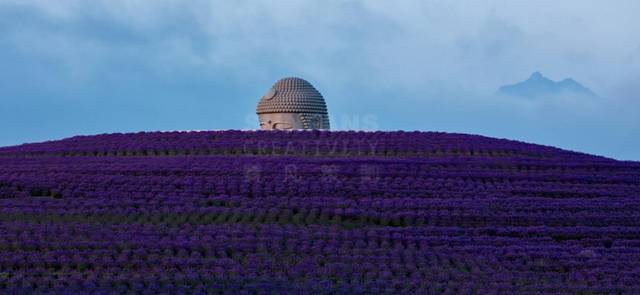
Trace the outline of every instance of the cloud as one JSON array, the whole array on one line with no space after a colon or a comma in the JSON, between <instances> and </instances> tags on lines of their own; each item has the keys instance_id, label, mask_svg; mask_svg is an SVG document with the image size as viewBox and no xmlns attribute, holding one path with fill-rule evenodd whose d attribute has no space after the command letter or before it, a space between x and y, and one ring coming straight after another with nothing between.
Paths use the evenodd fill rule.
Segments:
<instances>
[{"instance_id":1,"label":"cloud","mask_svg":"<svg viewBox=\"0 0 640 295\"><path fill-rule=\"evenodd\" d=\"M637 46L640 34L634 27L633 8L640 8L636 1L618 1L615 6L586 1L519 3L511 1L459 1L406 1L402 5L374 1L197 1L186 4L180 1L94 1L90 3L78 1L5 1L4 6L35 10L49 25L54 24L56 28L47 32L52 40L51 54L60 54L72 70L78 70L73 60L63 55L78 56L73 50L65 47L64 39L96 60L109 60L99 49L122 55L130 54L159 60L166 67L198 66L221 67L246 76L249 68L256 69L256 75L266 76L280 68L332 81L338 76L346 82L367 73L374 86L384 81L397 87L409 88L440 87L444 84L450 88L463 87L485 91L507 82L510 77L527 75L534 70L540 70L552 76L572 76L599 90L606 87L607 79L619 80L618 69L625 61L618 56L627 56ZM587 70L598 65L598 73ZM88 30L77 29L86 26Z\"/></svg>"}]
</instances>

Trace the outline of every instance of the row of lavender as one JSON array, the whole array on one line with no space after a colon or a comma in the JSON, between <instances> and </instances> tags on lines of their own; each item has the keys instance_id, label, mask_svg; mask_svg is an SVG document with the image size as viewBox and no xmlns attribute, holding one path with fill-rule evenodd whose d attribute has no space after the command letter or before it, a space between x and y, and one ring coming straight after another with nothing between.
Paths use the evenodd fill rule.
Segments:
<instances>
[{"instance_id":1,"label":"row of lavender","mask_svg":"<svg viewBox=\"0 0 640 295\"><path fill-rule=\"evenodd\" d=\"M506 156L516 156L526 158L550 158L567 159L587 157L595 161L595 157L545 146L532 145L517 141L501 140L476 135L456 134L432 132L358 132L354 131L334 132L316 130L291 132L247 131L231 131L190 132L142 132L134 134L107 134L95 136L79 136L59 141L23 145L14 147L0 148L0 156L32 156L45 155L68 156L165 156L188 155L268 155L323 156L409 156L413 155L437 157L448 156L489 156L493 157Z\"/></svg>"},{"instance_id":2,"label":"row of lavender","mask_svg":"<svg viewBox=\"0 0 640 295\"><path fill-rule=\"evenodd\" d=\"M63 141L0 149L0 290L17 293L211 293L386 293L391 294L458 293L640 293L640 163L617 161L538 146L474 136L435 133L231 132L159 133L81 137ZM256 139L298 143L325 138L383 142L388 153L296 153L287 155L241 152L228 157L220 148L211 156L211 143L232 150ZM134 153L169 148L183 156L168 156Z\"/></svg>"},{"instance_id":3,"label":"row of lavender","mask_svg":"<svg viewBox=\"0 0 640 295\"><path fill-rule=\"evenodd\" d=\"M354 290L375 282L386 282L384 289L378 287L366 290L372 292L407 293L428 290L432 292L466 292L468 285L490 293L489 288L507 291L579 292L587 290L610 293L620 290L637 292L637 261L640 257L638 249L630 246L605 249L560 243L541 237L494 237L487 235L492 229L472 230L434 228L375 228L350 230L323 226L265 225L223 225L164 227L150 224L101 226L81 224L53 225L46 227L14 222L3 226L0 260L4 273L11 276L4 282L10 287L45 289L60 286L89 289L131 287L139 283L148 288L157 284L164 287L187 283L191 287L233 283L240 280L273 282L288 281L290 286L327 282L327 293L347 287ZM510 228L521 233L527 228Z\"/></svg>"},{"instance_id":4,"label":"row of lavender","mask_svg":"<svg viewBox=\"0 0 640 295\"><path fill-rule=\"evenodd\" d=\"M223 157L219 156L193 157L43 157L33 158L3 158L0 173L0 190L3 198L24 198L32 196L72 197L99 196L119 198L123 195L154 196L160 195L199 196L223 195L259 198L274 196L297 197L334 196L347 200L366 197L379 199L402 198L421 200L437 198L456 199L490 199L516 197L521 198L591 199L632 197L637 193L640 176L640 165L633 163L575 161L558 163L554 160L523 161L509 158L451 158L445 159L368 157L364 159L307 157Z\"/></svg>"}]
</instances>

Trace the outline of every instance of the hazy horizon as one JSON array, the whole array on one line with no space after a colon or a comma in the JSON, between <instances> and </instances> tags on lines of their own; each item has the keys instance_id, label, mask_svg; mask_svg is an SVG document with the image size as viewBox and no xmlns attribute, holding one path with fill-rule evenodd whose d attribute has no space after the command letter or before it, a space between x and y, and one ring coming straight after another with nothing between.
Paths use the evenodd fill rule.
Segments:
<instances>
[{"instance_id":1,"label":"hazy horizon","mask_svg":"<svg viewBox=\"0 0 640 295\"><path fill-rule=\"evenodd\" d=\"M380 1L201 1L185 3L178 1L0 1L0 146L51 140L80 135L120 132L188 130L258 129L255 107L259 99L280 77L295 76L308 80L325 96L333 129L436 131L477 134L547 145L624 160L640 160L640 98L640 21L636 16L640 2L557 1L406 1L401 3ZM500 86L521 82L537 71L556 82L569 77L594 91L599 97L589 99L567 96L525 99L495 95Z\"/></svg>"}]
</instances>

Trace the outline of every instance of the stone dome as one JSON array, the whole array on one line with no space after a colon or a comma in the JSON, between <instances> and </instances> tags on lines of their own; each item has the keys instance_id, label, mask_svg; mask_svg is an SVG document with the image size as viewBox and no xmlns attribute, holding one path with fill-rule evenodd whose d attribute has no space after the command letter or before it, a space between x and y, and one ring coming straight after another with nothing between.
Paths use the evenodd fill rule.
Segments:
<instances>
[{"instance_id":1,"label":"stone dome","mask_svg":"<svg viewBox=\"0 0 640 295\"><path fill-rule=\"evenodd\" d=\"M328 114L325 101L321 94L307 81L300 78L291 77L284 78L276 82L268 92L261 98L256 110L257 114L274 113L299 113L322 114Z\"/></svg>"},{"instance_id":2,"label":"stone dome","mask_svg":"<svg viewBox=\"0 0 640 295\"><path fill-rule=\"evenodd\" d=\"M276 121L284 119L275 114L296 114L297 119L292 121L298 121L302 124L298 126L295 122L280 122L294 129L329 129L329 123L327 107L323 96L307 81L303 79L294 77L288 77L277 81L261 98L256 109L257 114L267 121L261 121L261 126L272 124Z\"/></svg>"}]
</instances>

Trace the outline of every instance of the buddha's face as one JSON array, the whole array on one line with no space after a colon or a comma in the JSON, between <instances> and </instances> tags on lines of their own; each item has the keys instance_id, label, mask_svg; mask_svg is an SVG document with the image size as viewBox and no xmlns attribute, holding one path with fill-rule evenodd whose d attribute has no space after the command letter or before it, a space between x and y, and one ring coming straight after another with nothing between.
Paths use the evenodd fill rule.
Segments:
<instances>
[{"instance_id":1,"label":"buddha's face","mask_svg":"<svg viewBox=\"0 0 640 295\"><path fill-rule=\"evenodd\" d=\"M278 130L299 129L303 129L304 126L299 114L295 113L271 113L267 114L259 114L260 128L263 130Z\"/></svg>"}]
</instances>

